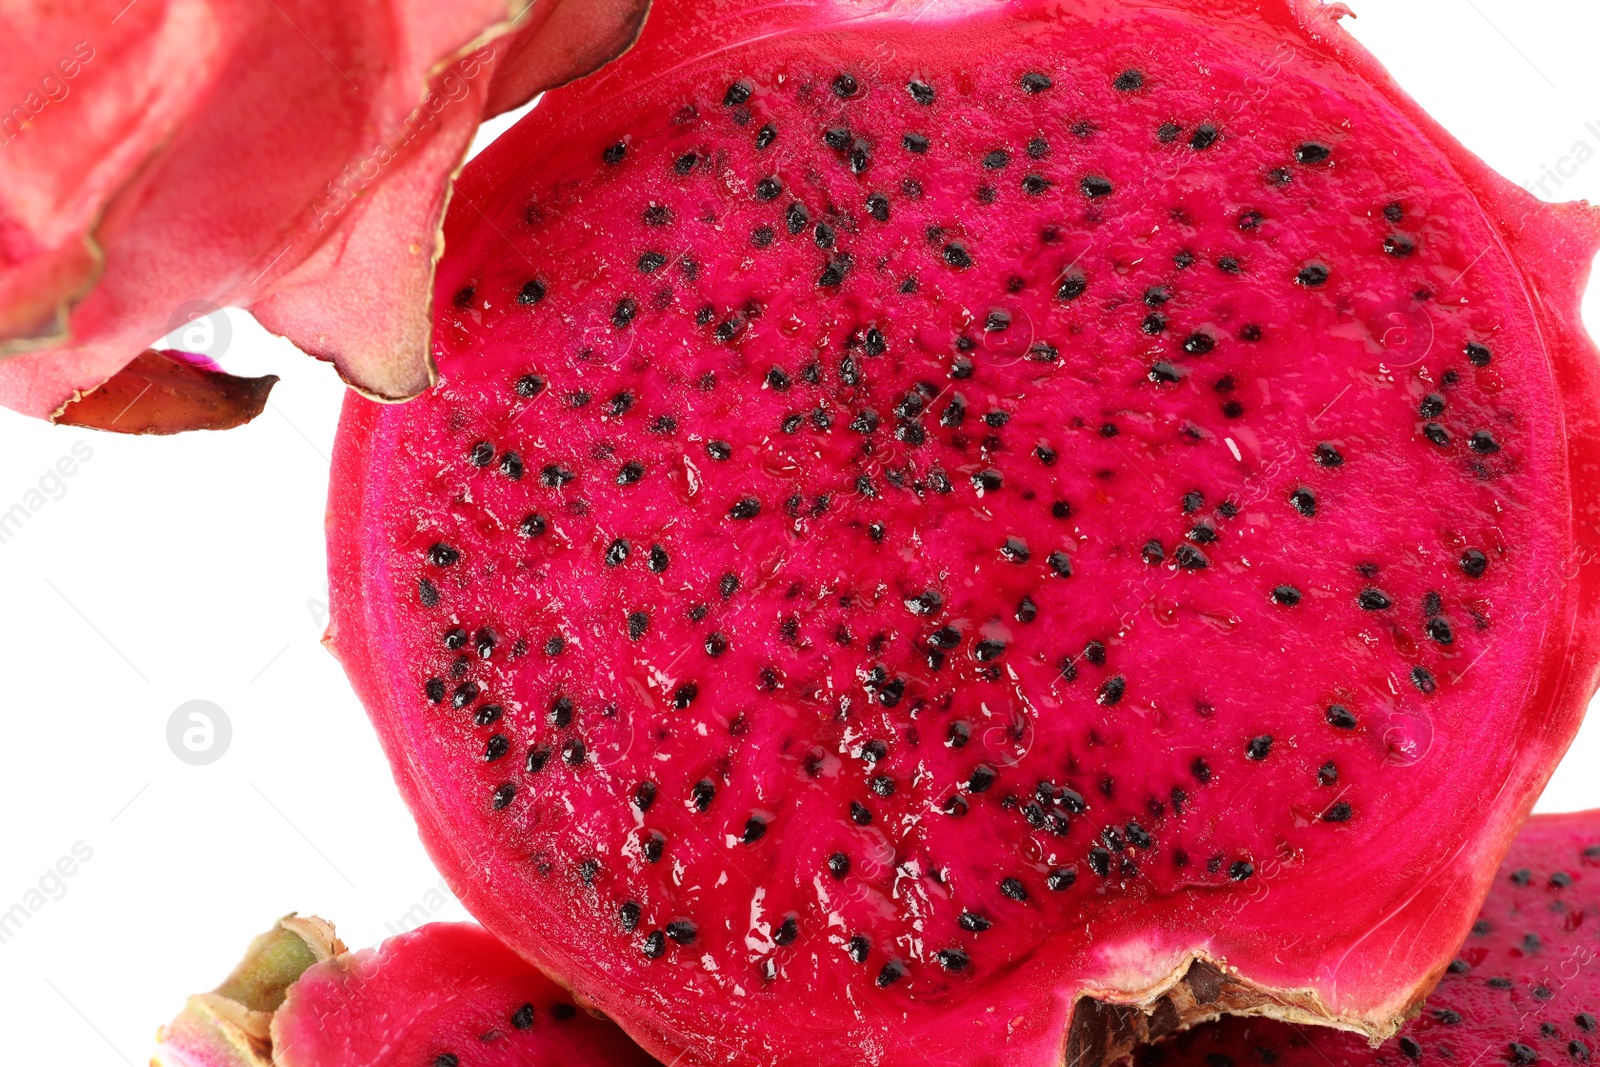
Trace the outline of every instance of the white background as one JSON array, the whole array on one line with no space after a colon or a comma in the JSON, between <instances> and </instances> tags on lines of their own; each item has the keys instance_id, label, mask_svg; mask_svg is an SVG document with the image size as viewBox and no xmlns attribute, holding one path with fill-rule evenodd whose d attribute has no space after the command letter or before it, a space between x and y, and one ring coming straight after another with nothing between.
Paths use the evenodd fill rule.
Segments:
<instances>
[{"instance_id":1,"label":"white background","mask_svg":"<svg viewBox=\"0 0 1600 1067\"><path fill-rule=\"evenodd\" d=\"M146 1063L156 1027L176 1012L187 992L210 987L229 969L251 936L291 909L331 917L352 945L372 944L407 917L464 918L457 904L446 903L364 717L336 663L320 646L326 601L322 525L328 461L343 389L334 374L234 313L225 365L237 373L282 375L268 410L251 426L225 433L137 439L45 425L0 409L0 512L21 499L79 441L94 453L15 537L0 545L0 715L0 912L18 902L75 846L93 853L0 951L0 1025L8 1062L114 1066ZM1361 18L1347 24L1443 124L1514 181L1532 183L1583 141L1600 153L1600 5L1590 0L1352 0ZM219 762L199 767L179 762L165 740L169 715L192 698L219 704L233 725L231 745ZM1600 806L1600 720L1594 717L1539 805L1551 811ZM1548 190L1556 199L1600 198L1599 158ZM1600 329L1599 291L1587 302L1588 321Z\"/></svg>"}]
</instances>

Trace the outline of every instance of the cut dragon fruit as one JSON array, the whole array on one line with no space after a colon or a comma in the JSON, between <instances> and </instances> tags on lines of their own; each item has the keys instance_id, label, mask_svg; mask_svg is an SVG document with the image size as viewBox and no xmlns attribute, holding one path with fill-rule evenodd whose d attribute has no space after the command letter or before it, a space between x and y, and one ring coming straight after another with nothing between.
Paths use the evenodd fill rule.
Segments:
<instances>
[{"instance_id":1,"label":"cut dragon fruit","mask_svg":"<svg viewBox=\"0 0 1600 1067\"><path fill-rule=\"evenodd\" d=\"M1172 1043L1144 1048L1134 1060L1137 1067L1360 1067L1487 1062L1522 1067L1587 1064L1600 1045L1600 969L1593 946L1593 917L1600 909L1600 810L1564 815L1536 815L1521 830L1495 880L1485 906L1420 1016L1377 1050L1356 1035L1293 1027L1274 1020L1230 1019L1186 1033Z\"/></svg>"},{"instance_id":2,"label":"cut dragon fruit","mask_svg":"<svg viewBox=\"0 0 1600 1067\"><path fill-rule=\"evenodd\" d=\"M430 851L477 918L671 1063L1096 1065L1219 1009L1392 1036L1451 962L1514 832L1570 739L1596 679L1598 382L1576 309L1600 227L1587 205L1541 205L1490 172L1422 113L1336 24L1342 8L1292 0L739 4L660 12L628 58L544 102L463 174L437 285L439 387L402 408L347 402L329 510L334 647L369 709Z\"/></svg>"},{"instance_id":3,"label":"cut dragon fruit","mask_svg":"<svg viewBox=\"0 0 1600 1067\"><path fill-rule=\"evenodd\" d=\"M613 1025L581 1012L568 995L478 926L434 923L390 939L380 949L349 954L322 920L290 917L255 941L245 959L217 991L192 997L183 1012L161 1031L153 1067L646 1067L653 1062Z\"/></svg>"}]
</instances>

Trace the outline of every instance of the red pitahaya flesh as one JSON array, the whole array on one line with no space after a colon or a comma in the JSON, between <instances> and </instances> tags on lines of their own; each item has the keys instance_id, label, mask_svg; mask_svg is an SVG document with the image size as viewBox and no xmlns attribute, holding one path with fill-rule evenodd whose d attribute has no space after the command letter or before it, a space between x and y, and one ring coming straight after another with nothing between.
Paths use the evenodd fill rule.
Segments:
<instances>
[{"instance_id":1,"label":"red pitahaya flesh","mask_svg":"<svg viewBox=\"0 0 1600 1067\"><path fill-rule=\"evenodd\" d=\"M183 1012L161 1031L153 1067L641 1067L654 1063L613 1024L581 1012L568 994L477 925L434 923L389 939L380 949L349 954L321 919L290 917L255 941L245 959L217 991L192 997Z\"/></svg>"},{"instance_id":2,"label":"red pitahaya flesh","mask_svg":"<svg viewBox=\"0 0 1600 1067\"><path fill-rule=\"evenodd\" d=\"M1403 1027L1398 1038L1375 1050L1356 1035L1295 1027L1272 1020L1230 1018L1189 1032L1171 1042L1142 1049L1135 1062L1141 1067L1369 1067L1380 1065L1507 1063L1515 1066L1587 1064L1600 1042L1600 962L1593 947L1594 917L1600 910L1600 810L1566 815L1536 816L1522 829L1498 874L1480 916L1418 1019Z\"/></svg>"},{"instance_id":3,"label":"red pitahaya flesh","mask_svg":"<svg viewBox=\"0 0 1600 1067\"><path fill-rule=\"evenodd\" d=\"M1596 374L1575 310L1600 227L1587 205L1542 206L1495 176L1430 121L1336 25L1340 9L1284 0L881 5L823 2L662 11L622 63L549 98L463 174L439 273L438 388L400 408L349 401L335 460L330 525L334 647L371 712L429 849L482 922L669 1060L685 1064L1094 1064L1218 1008L1391 1035L1449 964L1522 817L1571 737L1596 677Z\"/></svg>"}]
</instances>

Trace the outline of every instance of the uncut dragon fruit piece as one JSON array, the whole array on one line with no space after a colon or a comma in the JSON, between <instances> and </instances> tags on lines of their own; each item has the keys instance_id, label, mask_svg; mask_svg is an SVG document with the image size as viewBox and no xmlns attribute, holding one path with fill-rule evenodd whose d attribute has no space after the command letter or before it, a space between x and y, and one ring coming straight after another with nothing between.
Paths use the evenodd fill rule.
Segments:
<instances>
[{"instance_id":1,"label":"uncut dragon fruit piece","mask_svg":"<svg viewBox=\"0 0 1600 1067\"><path fill-rule=\"evenodd\" d=\"M657 18L619 65L556 93L464 172L438 280L438 388L402 408L347 402L329 510L334 648L368 708L429 849L477 918L667 1060L685 1064L1098 1064L1185 1023L1227 1010L1392 1036L1445 970L1522 818L1570 739L1595 683L1600 435L1595 355L1576 316L1600 221L1588 205L1541 205L1488 171L1419 110L1336 24L1343 8L1282 0L722 3Z\"/></svg>"},{"instance_id":2,"label":"uncut dragon fruit piece","mask_svg":"<svg viewBox=\"0 0 1600 1067\"><path fill-rule=\"evenodd\" d=\"M1293 1027L1273 1020L1230 1019L1195 1029L1172 1042L1143 1049L1134 1061L1140 1067L1410 1067L1414 1064L1493 1062L1516 1066L1586 1064L1600 1044L1600 962L1593 947L1593 919L1600 907L1600 810L1572 814L1536 816L1525 825L1498 874L1483 909L1419 1018L1402 1028L1399 1037L1376 1050L1354 1035Z\"/></svg>"},{"instance_id":3,"label":"uncut dragon fruit piece","mask_svg":"<svg viewBox=\"0 0 1600 1067\"><path fill-rule=\"evenodd\" d=\"M653 1062L610 1023L581 1013L566 993L477 925L436 923L393 937L379 949L350 954L322 919L288 917L254 942L244 960L216 991L192 997L183 1011L157 1035L160 1045L151 1067L564 1067L645 1067Z\"/></svg>"}]
</instances>

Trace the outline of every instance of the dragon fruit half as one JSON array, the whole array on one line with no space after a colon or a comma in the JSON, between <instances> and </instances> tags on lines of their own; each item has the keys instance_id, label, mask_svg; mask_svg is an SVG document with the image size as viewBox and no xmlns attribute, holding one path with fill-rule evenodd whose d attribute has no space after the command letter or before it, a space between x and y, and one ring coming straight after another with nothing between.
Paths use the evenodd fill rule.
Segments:
<instances>
[{"instance_id":1,"label":"dragon fruit half","mask_svg":"<svg viewBox=\"0 0 1600 1067\"><path fill-rule=\"evenodd\" d=\"M617 1027L579 1012L568 995L477 925L436 923L393 937L378 950L348 953L325 921L289 916L255 941L244 959L218 990L192 997L184 1010L158 1036L160 1045L151 1067L644 1067L652 1063Z\"/></svg>"},{"instance_id":2,"label":"dragon fruit half","mask_svg":"<svg viewBox=\"0 0 1600 1067\"><path fill-rule=\"evenodd\" d=\"M1191 1031L1169 1045L1149 1047L1136 1056L1136 1067L1406 1067L1416 1064L1470 1063L1484 1058L1514 1067L1587 1064L1600 1042L1600 958L1593 949L1595 916L1600 912L1600 810L1573 814L1535 816L1522 828L1496 878L1484 908L1419 1018L1377 1051L1355 1035L1297 1028L1273 1020L1229 1019Z\"/></svg>"},{"instance_id":3,"label":"dragon fruit half","mask_svg":"<svg viewBox=\"0 0 1600 1067\"><path fill-rule=\"evenodd\" d=\"M659 11L627 58L548 99L464 172L435 297L439 386L405 407L348 400L334 467L329 529L335 649L368 707L431 853L481 922L667 1061L689 1065L1094 1065L1219 1011L1393 1036L1450 964L1526 811L1569 741L1596 680L1600 382L1576 309L1600 227L1588 205L1542 205L1488 171L1414 105L1316 0L810 0L780 6L721 0Z\"/></svg>"}]
</instances>

